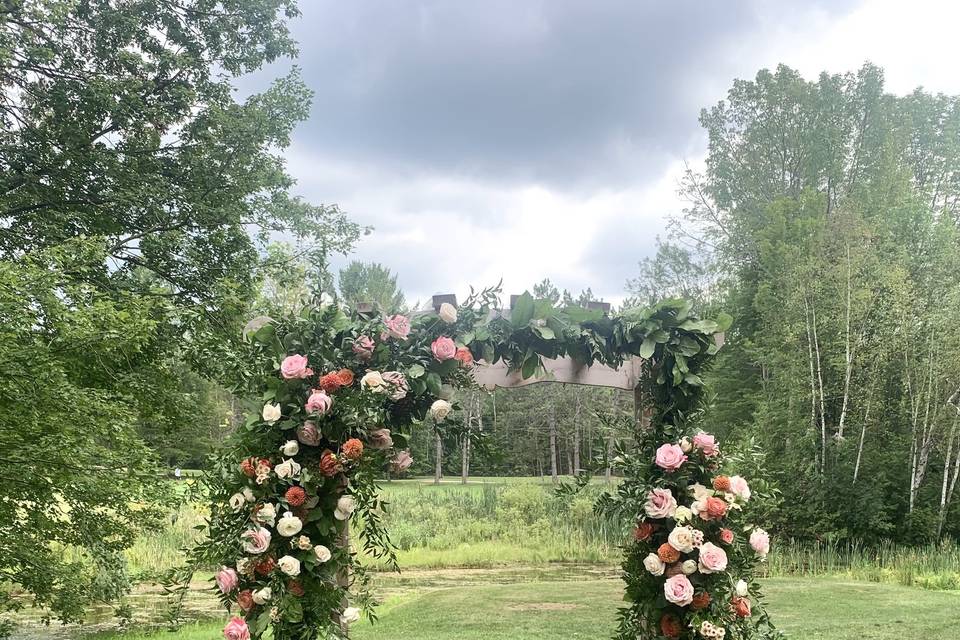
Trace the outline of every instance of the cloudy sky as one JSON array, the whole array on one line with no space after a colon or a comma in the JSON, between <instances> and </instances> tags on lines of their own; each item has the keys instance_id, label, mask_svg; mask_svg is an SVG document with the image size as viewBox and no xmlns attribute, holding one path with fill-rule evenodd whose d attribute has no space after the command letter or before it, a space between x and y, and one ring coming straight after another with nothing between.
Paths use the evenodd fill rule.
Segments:
<instances>
[{"instance_id":1,"label":"cloudy sky","mask_svg":"<svg viewBox=\"0 0 960 640\"><path fill-rule=\"evenodd\" d=\"M867 59L885 68L888 90L902 94L920 85L932 91L960 93L956 25L960 16L960 3L928 0L719 1L403 0L301 1L302 16L291 25L302 49L297 63L316 94L310 120L299 127L286 157L300 194L317 203L337 203L357 221L376 227L351 258L381 262L396 272L409 300L423 299L438 291L465 294L470 285L485 286L503 279L505 293L517 293L546 277L576 293L587 286L606 300L618 301L639 260L654 253L656 236L665 234L665 220L682 207L675 190L684 161L696 167L704 157L706 141L697 121L699 110L722 99L734 78L752 78L759 69L784 62L813 79L821 70L840 72L855 69ZM248 82L252 86L285 71L280 64Z\"/></svg>"}]
</instances>

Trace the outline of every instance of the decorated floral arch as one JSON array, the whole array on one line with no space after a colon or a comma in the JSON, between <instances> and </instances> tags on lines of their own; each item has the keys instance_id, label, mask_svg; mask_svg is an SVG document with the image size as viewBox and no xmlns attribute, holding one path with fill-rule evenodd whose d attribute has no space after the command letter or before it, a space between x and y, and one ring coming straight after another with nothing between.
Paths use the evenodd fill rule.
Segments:
<instances>
[{"instance_id":1,"label":"decorated floral arch","mask_svg":"<svg viewBox=\"0 0 960 640\"><path fill-rule=\"evenodd\" d=\"M579 307L556 308L550 301L520 295L509 312L497 311L497 290L485 290L458 306L444 303L434 312L409 317L346 309L324 300L289 319L256 318L244 330L249 345L251 412L207 479L212 501L208 540L193 552L194 562L219 566L215 586L233 615L223 631L228 640L259 638L269 629L275 640L342 638L364 610L373 615L363 567L349 541L350 522L356 527L365 553L397 564L383 521L377 481L384 469L404 470L412 460L405 444L413 428L458 429L446 418L457 405L456 390L475 384L474 373L502 362L521 379L549 377L553 362L574 362L580 370L595 365L616 371L627 360L643 363L637 391L644 419L637 421L637 447L617 457L625 480L597 506L630 522L634 533L625 543L624 577L629 605L620 611L620 638L752 638L772 634L766 617L756 605L758 593L749 576L770 549L768 535L745 519L751 492L746 479L722 473L721 450L712 435L691 431L687 423L702 401L702 373L717 350L729 320L710 321L694 317L688 302L675 300L615 316Z\"/></svg>"}]
</instances>

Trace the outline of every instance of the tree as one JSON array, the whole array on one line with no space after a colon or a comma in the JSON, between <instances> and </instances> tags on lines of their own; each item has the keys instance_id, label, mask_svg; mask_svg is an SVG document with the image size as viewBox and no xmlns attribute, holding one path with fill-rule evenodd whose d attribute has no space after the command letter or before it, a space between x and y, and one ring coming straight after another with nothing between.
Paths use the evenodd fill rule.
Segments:
<instances>
[{"instance_id":1,"label":"tree","mask_svg":"<svg viewBox=\"0 0 960 640\"><path fill-rule=\"evenodd\" d=\"M156 442L173 436L182 420L206 422L205 411L183 402L194 398L185 369L232 384L242 372L233 365L240 331L270 257L265 248L274 234L286 235L315 263L350 247L362 231L335 207L312 205L293 196L280 152L288 143L291 129L308 114L311 95L295 71L263 92L236 102L231 79L296 51L284 21L297 13L293 0L111 2L107 0L11 0L0 9L0 267L4 340L0 384L0 442L8 471L0 489L0 528L9 533L0 554L1 579L18 583L64 621L78 618L84 600L113 597L123 589L121 551L140 527L150 524L152 509L134 509L158 490L159 469L139 433ZM77 550L78 563L67 563L51 544L60 542ZM110 590L94 589L93 576Z\"/></svg>"},{"instance_id":2,"label":"tree","mask_svg":"<svg viewBox=\"0 0 960 640\"><path fill-rule=\"evenodd\" d=\"M367 263L353 260L347 267L341 269L338 279L340 294L346 303L355 308L360 303L375 303L383 312L394 313L405 311L405 296L399 289L397 285L397 277L387 268L378 263Z\"/></svg>"}]
</instances>

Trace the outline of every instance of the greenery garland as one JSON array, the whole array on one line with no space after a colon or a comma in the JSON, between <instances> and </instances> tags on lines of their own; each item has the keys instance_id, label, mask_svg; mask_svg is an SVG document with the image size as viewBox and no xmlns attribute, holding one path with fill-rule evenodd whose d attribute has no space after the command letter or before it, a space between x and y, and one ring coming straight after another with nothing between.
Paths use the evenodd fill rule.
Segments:
<instances>
[{"instance_id":1,"label":"greenery garland","mask_svg":"<svg viewBox=\"0 0 960 640\"><path fill-rule=\"evenodd\" d=\"M207 541L192 551L192 566L221 566L215 580L225 606L239 610L223 631L228 640L259 638L269 629L275 640L341 639L363 611L375 617L363 567L348 541L349 522L356 523L365 553L397 564L382 516L386 507L378 496L377 480L385 469L404 470L411 461L405 445L412 429L427 423L447 434L461 428L444 420L456 406L455 390L474 384L470 372L476 361L503 361L526 378L543 372L543 359L568 356L588 365L599 362L616 368L628 357L642 356L650 366L643 387L653 429L637 429L639 449L617 458L627 477L614 496L606 496L597 507L636 521L637 530L658 529L650 538L638 536L626 546L625 577L630 605L621 614L621 637L693 637L708 614L734 637L747 637L747 629L730 598L727 582L702 581L728 602L689 616L685 605L664 602L660 577L648 571L640 554L645 543L682 525L675 512L658 524L641 514L651 490L669 485L679 494L717 468L718 459L682 455L691 462L679 472L651 465L650 444L668 439L682 444L687 422L702 400L702 373L718 349L717 334L729 327L729 317L713 321L695 318L688 301L674 300L615 316L577 307L556 308L550 301L520 295L509 314L497 312L499 289L493 288L474 293L457 309L446 303L438 311L409 318L345 310L323 297L292 319L256 318L248 326L250 411L245 423L221 454L204 481L212 502ZM743 497L727 492L729 511L742 507ZM747 578L751 564L744 559L736 568ZM681 551L695 557L699 548Z\"/></svg>"}]
</instances>

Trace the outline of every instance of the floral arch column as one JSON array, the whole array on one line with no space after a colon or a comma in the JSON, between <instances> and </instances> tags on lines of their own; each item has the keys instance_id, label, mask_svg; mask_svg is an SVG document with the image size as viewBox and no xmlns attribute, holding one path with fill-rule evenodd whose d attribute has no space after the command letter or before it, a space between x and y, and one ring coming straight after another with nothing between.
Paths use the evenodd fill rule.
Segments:
<instances>
[{"instance_id":1,"label":"floral arch column","mask_svg":"<svg viewBox=\"0 0 960 640\"><path fill-rule=\"evenodd\" d=\"M594 363L616 373L627 359L647 361L641 385L653 428L638 430L638 451L621 457L625 481L598 506L635 523L634 539L626 544L625 577L630 606L621 611L620 638L752 637L765 616L753 615L749 572L758 557L749 558L743 532L728 534L727 520L749 499L749 490L740 478L718 475L720 452L709 436L686 433L685 421L700 401L702 382L699 375L719 347L714 336L729 324L696 319L684 301L673 301L614 317L581 308L556 309L550 302L520 295L509 315L496 311L498 290L484 290L457 308L445 303L437 312L409 318L348 311L328 302L304 309L296 318L258 318L248 324L250 414L205 480L212 500L208 540L192 552L192 565L220 565L215 581L224 605L236 612L223 631L228 640L259 638L269 629L274 640L342 639L363 611L374 615L364 569L348 542L350 522L356 525L364 552L397 565L383 520L376 479L385 468L404 469L412 462L405 444L412 428L458 429L444 420L455 406L455 389L471 385L474 363L506 364L506 374L529 380L544 372L544 361L574 362L579 375ZM761 533L755 532L751 541L759 550Z\"/></svg>"}]
</instances>

